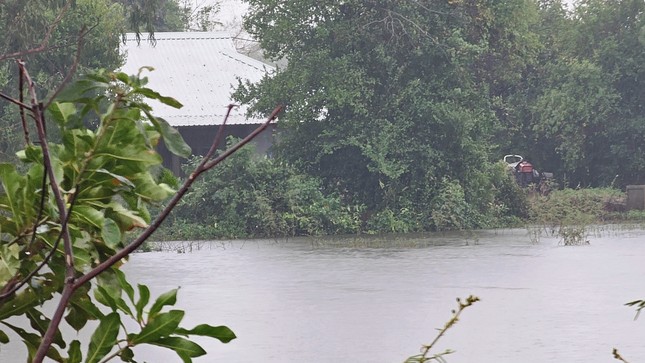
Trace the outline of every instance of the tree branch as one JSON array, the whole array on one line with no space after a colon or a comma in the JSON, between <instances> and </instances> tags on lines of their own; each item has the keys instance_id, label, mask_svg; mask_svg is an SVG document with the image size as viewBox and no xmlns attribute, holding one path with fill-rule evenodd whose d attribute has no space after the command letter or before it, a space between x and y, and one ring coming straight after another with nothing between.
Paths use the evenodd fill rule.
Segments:
<instances>
[{"instance_id":1,"label":"tree branch","mask_svg":"<svg viewBox=\"0 0 645 363\"><path fill-rule=\"evenodd\" d=\"M15 104L21 108L31 110L31 106L28 105L12 97L8 96L1 92L0 93L0 98Z\"/></svg>"},{"instance_id":2,"label":"tree branch","mask_svg":"<svg viewBox=\"0 0 645 363\"><path fill-rule=\"evenodd\" d=\"M24 62L18 61L19 68L23 74L28 86L32 104L31 111L33 115L43 155L43 161L50 183L58 209L58 211L61 221L67 220L68 216L64 200L53 170L51 156L49 149L45 128L44 108L42 103L39 103L35 91L35 86L25 67ZM42 362L48 351L62 319L66 306L74 291L73 287L75 271L74 267L73 254L71 239L67 226L61 230L63 239L63 243L65 254L65 284L63 288L62 295L55 312L39 346L34 358L33 362L38 363Z\"/></svg>"},{"instance_id":3,"label":"tree branch","mask_svg":"<svg viewBox=\"0 0 645 363\"><path fill-rule=\"evenodd\" d=\"M30 145L29 132L27 125L25 113L25 108L20 107L19 110L23 130L23 134L25 139L25 146ZM24 104L24 79L23 74L19 69L19 101Z\"/></svg>"}]
</instances>

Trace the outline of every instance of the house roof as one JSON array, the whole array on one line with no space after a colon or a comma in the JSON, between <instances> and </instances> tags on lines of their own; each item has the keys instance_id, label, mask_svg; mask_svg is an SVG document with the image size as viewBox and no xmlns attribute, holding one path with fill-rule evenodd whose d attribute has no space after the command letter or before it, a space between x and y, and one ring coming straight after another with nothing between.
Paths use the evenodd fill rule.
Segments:
<instances>
[{"instance_id":1,"label":"house roof","mask_svg":"<svg viewBox=\"0 0 645 363\"><path fill-rule=\"evenodd\" d=\"M147 33L141 36L141 42L137 43L134 33L128 33L122 49L126 54L126 64L120 69L125 73L136 74L142 66L152 66L154 71L146 75L149 79L148 86L163 95L173 97L185 105L180 109L175 109L155 101L150 102L154 114L165 119L173 126L220 125L223 121L228 105L232 103L231 95L238 82L237 78L257 82L266 74L274 71L273 67L237 52L230 34L223 32L156 32L155 36L156 42L152 44L146 41ZM240 106L232 111L227 124L257 124L265 120L246 117L247 106Z\"/></svg>"}]
</instances>

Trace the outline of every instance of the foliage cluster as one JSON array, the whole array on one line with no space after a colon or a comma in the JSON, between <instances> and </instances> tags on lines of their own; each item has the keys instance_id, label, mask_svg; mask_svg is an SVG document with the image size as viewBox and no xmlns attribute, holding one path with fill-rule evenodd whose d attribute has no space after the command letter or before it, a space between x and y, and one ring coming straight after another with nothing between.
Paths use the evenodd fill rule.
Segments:
<instances>
[{"instance_id":1,"label":"foliage cluster","mask_svg":"<svg viewBox=\"0 0 645 363\"><path fill-rule=\"evenodd\" d=\"M174 350L185 363L206 352L186 336L204 335L228 342L236 336L226 327L203 324L189 330L179 326L185 313L180 310L163 311L163 307L175 304L176 290L161 295L150 305L150 291L145 285L137 285L138 295L119 269L123 257L127 257L126 232L148 227L152 219L147 207L166 199L175 192L155 176L155 169L160 167L161 158L154 148L161 138L176 155L188 156L190 151L177 132L162 119L154 117L144 99L154 99L174 107L182 107L175 99L162 96L146 87L147 79L118 73L101 72L80 79L65 90L47 109L48 129L57 128L62 142L49 142L46 135L43 103L38 102L31 80L21 63L22 74L31 91L30 116L36 126L38 142L30 142L18 155L23 167L19 168L10 163L0 163L0 314L0 343L6 344L17 335L25 344L31 361L41 362L44 356L58 362L80 362L85 355L85 362L104 362L116 357L128 362L135 362L132 348L144 343ZM80 340L65 338L59 328L62 318L75 331L86 330L89 319L99 321L83 355ZM50 317L43 304L50 301L59 305ZM123 317L131 317L136 324L124 324ZM10 321L19 315L26 319Z\"/></svg>"},{"instance_id":2,"label":"foliage cluster","mask_svg":"<svg viewBox=\"0 0 645 363\"><path fill-rule=\"evenodd\" d=\"M493 164L486 177L492 188L480 194L489 205L487 214L478 213L468 204L462 186L456 181L444 180L431 210L414 214L410 208L393 209L387 208L371 215L363 205L348 205L339 197L339 193L323 188L323 183L317 178L300 173L288 164L257 154L249 144L217 168L197 181L173 213L172 218L155 233L156 240L201 240L205 239L349 234L407 233L434 230L461 230L475 228L493 228L519 224L523 218L528 217L528 193L517 185L504 163ZM195 157L185 165L186 170L192 168L200 159ZM173 178L166 178L169 184Z\"/></svg>"},{"instance_id":3,"label":"foliage cluster","mask_svg":"<svg viewBox=\"0 0 645 363\"><path fill-rule=\"evenodd\" d=\"M574 189L566 188L562 190L556 190L545 196L535 195L531 202L531 220L541 224L552 225L574 223L603 223L610 219L613 211L606 207L613 202L624 202L626 194L617 189L607 188L594 188Z\"/></svg>"},{"instance_id":4,"label":"foliage cluster","mask_svg":"<svg viewBox=\"0 0 645 363\"><path fill-rule=\"evenodd\" d=\"M252 145L247 145L224 163L196 182L173 213L174 219L159 232L158 238L176 238L180 239L262 237L355 233L360 230L361 206L349 207L343 206L337 195L323 193L320 181L313 177L297 173L290 167L273 159L258 155ZM200 158L195 158L185 165L186 170L191 170L200 162ZM234 143L235 139L230 139L229 144Z\"/></svg>"}]
</instances>

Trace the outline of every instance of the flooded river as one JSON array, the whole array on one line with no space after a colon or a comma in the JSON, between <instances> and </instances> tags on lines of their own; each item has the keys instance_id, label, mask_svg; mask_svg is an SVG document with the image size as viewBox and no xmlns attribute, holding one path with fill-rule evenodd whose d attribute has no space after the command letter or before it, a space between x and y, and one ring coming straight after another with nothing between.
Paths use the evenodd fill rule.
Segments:
<instances>
[{"instance_id":1,"label":"flooded river","mask_svg":"<svg viewBox=\"0 0 645 363\"><path fill-rule=\"evenodd\" d=\"M602 236L591 236L589 246L561 247L556 238L543 238L535 245L524 230L484 231L466 235L428 235L424 237L357 239L221 242L194 244L190 253L158 252L136 254L125 267L126 273L136 282L148 284L155 295L179 286L178 306L188 311L183 325L190 327L200 323L225 324L235 331L239 338L228 344L200 340L209 354L196 362L400 362L419 351L421 344L430 342L456 306L455 298L474 294L482 299L463 313L461 320L439 343L436 352L451 348L456 352L446 357L450 363L475 363L611 362L613 346L630 362L645 362L645 315L634 322L635 311L623 303L645 297L645 231L604 231ZM173 353L154 348L139 350L141 362L181 362ZM6 348L0 355L2 362L9 361ZM174 244L172 248L189 248L188 244Z\"/></svg>"}]
</instances>

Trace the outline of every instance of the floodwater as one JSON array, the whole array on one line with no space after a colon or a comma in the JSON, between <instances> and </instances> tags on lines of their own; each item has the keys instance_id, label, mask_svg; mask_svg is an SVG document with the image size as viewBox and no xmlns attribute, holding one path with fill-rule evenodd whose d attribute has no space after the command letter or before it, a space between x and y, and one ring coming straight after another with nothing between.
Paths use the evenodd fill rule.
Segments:
<instances>
[{"instance_id":1,"label":"floodwater","mask_svg":"<svg viewBox=\"0 0 645 363\"><path fill-rule=\"evenodd\" d=\"M208 354L195 362L401 362L432 340L456 306L455 298L476 295L482 300L464 311L459 322L438 342L435 354L450 348L456 352L445 357L451 363L476 363L611 362L614 346L630 362L645 362L645 315L636 321L634 308L623 306L627 302L645 297L645 232L607 229L590 238L590 246L560 247L557 239L543 237L537 244L531 241L525 230L476 232L472 233L399 237L276 240L162 244L165 248L193 250L185 253L159 252L135 254L124 269L132 281L148 284L155 295L180 286L177 306L187 311L183 325L189 328L197 324L228 325L239 337L227 344L200 338ZM156 347L136 350L141 362L182 362L171 352ZM15 361L6 358L7 348L0 354L0 361Z\"/></svg>"}]
</instances>

